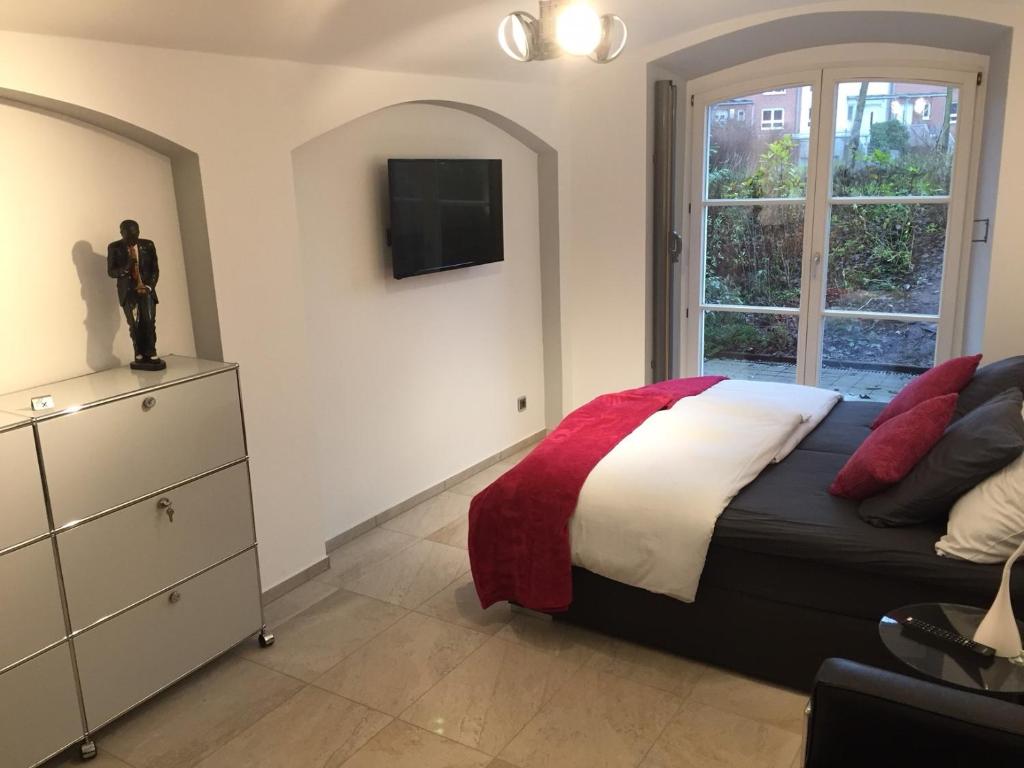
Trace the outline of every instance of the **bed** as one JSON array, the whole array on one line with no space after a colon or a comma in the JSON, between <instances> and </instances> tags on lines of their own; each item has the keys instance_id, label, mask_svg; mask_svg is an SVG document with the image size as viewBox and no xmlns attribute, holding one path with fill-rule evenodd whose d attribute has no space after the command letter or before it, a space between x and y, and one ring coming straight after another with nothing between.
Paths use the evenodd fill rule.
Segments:
<instances>
[{"instance_id":1,"label":"bed","mask_svg":"<svg viewBox=\"0 0 1024 768\"><path fill-rule=\"evenodd\" d=\"M856 503L829 495L825 488L867 435L883 404L844 401L837 404L818 426L781 462L767 467L731 501L716 522L695 602L689 603L621 583L574 565L572 569L572 601L567 611L555 614L555 620L570 622L802 690L810 690L817 669L825 658L836 656L905 672L880 644L877 628L879 619L887 610L910 603L940 601L987 606L996 592L1002 568L936 556L934 546L944 527L936 525L876 529L856 515ZM1016 572L1012 590L1018 605L1024 605L1024 572Z\"/></svg>"}]
</instances>

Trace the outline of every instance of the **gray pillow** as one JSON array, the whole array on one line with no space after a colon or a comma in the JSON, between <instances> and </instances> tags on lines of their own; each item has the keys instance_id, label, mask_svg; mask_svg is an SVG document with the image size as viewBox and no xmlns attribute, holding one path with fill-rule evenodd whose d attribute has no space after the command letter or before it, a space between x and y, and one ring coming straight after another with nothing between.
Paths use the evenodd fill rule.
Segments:
<instances>
[{"instance_id":1,"label":"gray pillow","mask_svg":"<svg viewBox=\"0 0 1024 768\"><path fill-rule=\"evenodd\" d=\"M979 368L969 383L961 390L953 418L956 420L982 405L997 395L1013 387L1024 389L1024 356L1015 356Z\"/></svg>"},{"instance_id":2,"label":"gray pillow","mask_svg":"<svg viewBox=\"0 0 1024 768\"><path fill-rule=\"evenodd\" d=\"M886 491L862 501L858 509L859 516L870 524L881 527L916 525L946 516L959 497L1024 453L1024 419L1021 414L1024 395L1020 389L1010 389L993 398L948 427L942 438L900 483Z\"/></svg>"}]
</instances>

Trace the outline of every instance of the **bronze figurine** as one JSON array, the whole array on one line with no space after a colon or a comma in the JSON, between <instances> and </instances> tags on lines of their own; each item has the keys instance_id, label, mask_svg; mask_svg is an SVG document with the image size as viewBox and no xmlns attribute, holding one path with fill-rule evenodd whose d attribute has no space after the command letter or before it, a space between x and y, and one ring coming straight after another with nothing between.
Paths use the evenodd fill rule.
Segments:
<instances>
[{"instance_id":1,"label":"bronze figurine","mask_svg":"<svg viewBox=\"0 0 1024 768\"><path fill-rule=\"evenodd\" d=\"M120 225L121 240L110 243L108 247L107 263L109 276L116 279L119 302L125 314L134 348L134 358L129 367L138 370L164 370L167 364L156 355L156 306L158 302L156 287L159 276L158 258L154 243L150 240L139 238L140 228L135 220L125 220Z\"/></svg>"}]
</instances>

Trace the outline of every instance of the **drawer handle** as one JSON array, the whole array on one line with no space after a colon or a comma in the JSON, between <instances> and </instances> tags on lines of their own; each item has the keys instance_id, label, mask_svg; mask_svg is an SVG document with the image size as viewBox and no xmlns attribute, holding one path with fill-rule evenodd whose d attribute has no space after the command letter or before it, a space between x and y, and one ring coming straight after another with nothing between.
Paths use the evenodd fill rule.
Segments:
<instances>
[{"instance_id":1,"label":"drawer handle","mask_svg":"<svg viewBox=\"0 0 1024 768\"><path fill-rule=\"evenodd\" d=\"M172 501L168 498L165 497L158 500L158 507L166 512L169 522L173 523L175 511L172 505Z\"/></svg>"},{"instance_id":2,"label":"drawer handle","mask_svg":"<svg viewBox=\"0 0 1024 768\"><path fill-rule=\"evenodd\" d=\"M155 407L157 401L155 397L150 396L145 398L142 402L142 409L147 412Z\"/></svg>"},{"instance_id":3,"label":"drawer handle","mask_svg":"<svg viewBox=\"0 0 1024 768\"><path fill-rule=\"evenodd\" d=\"M181 599L181 593L175 590L169 594L169 601L172 605L178 603Z\"/></svg>"}]
</instances>

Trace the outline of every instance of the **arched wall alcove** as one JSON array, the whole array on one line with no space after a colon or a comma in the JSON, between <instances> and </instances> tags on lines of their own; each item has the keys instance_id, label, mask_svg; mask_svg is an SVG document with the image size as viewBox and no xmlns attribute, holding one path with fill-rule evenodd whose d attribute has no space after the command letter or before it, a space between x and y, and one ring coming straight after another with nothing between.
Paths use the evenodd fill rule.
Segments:
<instances>
[{"instance_id":1,"label":"arched wall alcove","mask_svg":"<svg viewBox=\"0 0 1024 768\"><path fill-rule=\"evenodd\" d=\"M778 67L787 55L796 58L805 53L853 44L883 44L930 49L938 55L944 51L974 54L987 58L983 127L979 140L977 186L973 218L990 222L988 241L973 243L969 259L963 259L962 285L966 286L962 300L963 316L958 319L958 347L969 352L981 351L984 333L997 190L999 185L1013 29L1008 26L966 17L916 11L862 10L809 12L751 24L651 58L648 67L650 118L653 122L653 81L669 78L678 84L680 94L685 94L690 82L726 71L764 63ZM691 126L685 124L681 102L676 177L682 183ZM804 68L816 66L806 55L801 63ZM681 206L676 212L677 221L684 221ZM674 326L681 327L682 320L677 317Z\"/></svg>"},{"instance_id":2,"label":"arched wall alcove","mask_svg":"<svg viewBox=\"0 0 1024 768\"><path fill-rule=\"evenodd\" d=\"M353 528L367 517L420 494L467 468L556 423L562 416L562 375L557 152L550 144L508 118L471 104L426 99L405 101L368 112L302 144L292 154L302 265L305 274L306 324L313 336L323 337L325 360L313 367L340 402L319 424L320 454L345 465L345 470L318 473L325 479L324 497L336 501L324 524L328 535ZM393 157L501 158L503 162L506 255L503 262L396 281L393 277L385 233L388 223L387 159ZM516 412L516 396L528 395L527 412Z\"/></svg>"},{"instance_id":3,"label":"arched wall alcove","mask_svg":"<svg viewBox=\"0 0 1024 768\"><path fill-rule=\"evenodd\" d=\"M185 294L188 305L195 353L200 357L217 360L223 359L223 354L199 159L196 153L183 146L136 125L100 112L58 100L8 89L0 89L0 103L58 120L80 130L109 135L108 141L134 145L169 162L172 188L166 193L174 199L168 202L176 214L184 271ZM120 325L113 293L106 295L101 287L83 279L82 292L86 315L85 325L91 334L90 318L105 316L104 324L115 323ZM106 242L82 242L75 243L73 259L82 279L84 262L89 262L90 273L95 271L94 261L99 260ZM107 351L92 351L93 341L90 337L86 368L94 371L121 363ZM89 169L108 179L115 179L127 169L115 167L93 169ZM84 183L79 195L83 200L98 192ZM116 239L117 219L103 223L111 229L110 240ZM30 259L32 254L8 254L9 258ZM63 376L87 372L72 368L62 372ZM31 327L32 317L24 317L25 328ZM50 254L36 254L35 258L57 258ZM134 216L129 205L122 216ZM52 217L61 217L61 210L52 210ZM40 382L26 380L25 386Z\"/></svg>"}]
</instances>

